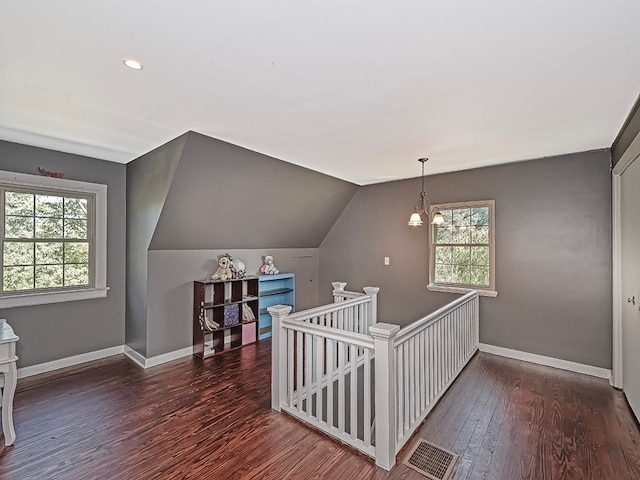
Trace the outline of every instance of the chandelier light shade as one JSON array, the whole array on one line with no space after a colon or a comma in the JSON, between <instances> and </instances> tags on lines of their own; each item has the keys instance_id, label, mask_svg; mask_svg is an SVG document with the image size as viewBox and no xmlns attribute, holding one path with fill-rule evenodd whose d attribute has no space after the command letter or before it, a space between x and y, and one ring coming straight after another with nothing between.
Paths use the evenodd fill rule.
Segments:
<instances>
[{"instance_id":1,"label":"chandelier light shade","mask_svg":"<svg viewBox=\"0 0 640 480\"><path fill-rule=\"evenodd\" d=\"M437 210L433 216L433 218L431 224L436 225L440 225L444 223L446 221L445 220L442 214L438 211Z\"/></svg>"},{"instance_id":2,"label":"chandelier light shade","mask_svg":"<svg viewBox=\"0 0 640 480\"><path fill-rule=\"evenodd\" d=\"M423 223L422 219L420 214L416 208L414 212L411 215L409 220L408 225L414 227L421 226Z\"/></svg>"},{"instance_id":3,"label":"chandelier light shade","mask_svg":"<svg viewBox=\"0 0 640 480\"><path fill-rule=\"evenodd\" d=\"M422 183L422 188L419 197L418 206L414 210L409 219L408 225L412 227L418 227L423 224L422 215L428 215L428 202L426 194L424 188L424 165L429 158L421 158L417 160L422 164L422 175L421 179Z\"/></svg>"}]
</instances>

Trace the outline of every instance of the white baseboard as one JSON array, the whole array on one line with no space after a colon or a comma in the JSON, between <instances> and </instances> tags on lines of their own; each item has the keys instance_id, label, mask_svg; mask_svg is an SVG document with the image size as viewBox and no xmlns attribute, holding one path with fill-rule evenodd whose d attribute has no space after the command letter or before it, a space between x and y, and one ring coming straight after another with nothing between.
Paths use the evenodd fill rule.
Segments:
<instances>
[{"instance_id":1,"label":"white baseboard","mask_svg":"<svg viewBox=\"0 0 640 480\"><path fill-rule=\"evenodd\" d=\"M124 345L124 352L127 357L135 363L142 368L145 368L146 358L133 349L128 345Z\"/></svg>"},{"instance_id":2,"label":"white baseboard","mask_svg":"<svg viewBox=\"0 0 640 480\"><path fill-rule=\"evenodd\" d=\"M182 349L148 358L145 357L126 344L124 347L124 353L141 368L148 368L162 364L170 361L189 356L193 354L193 347L186 347Z\"/></svg>"},{"instance_id":3,"label":"white baseboard","mask_svg":"<svg viewBox=\"0 0 640 480\"><path fill-rule=\"evenodd\" d=\"M607 369L555 358L496 346L487 344L479 343L479 351L496 355L515 359L546 366L588 375L609 380L611 376L611 370Z\"/></svg>"},{"instance_id":4,"label":"white baseboard","mask_svg":"<svg viewBox=\"0 0 640 480\"><path fill-rule=\"evenodd\" d=\"M18 369L18 379L23 378L64 368L108 357L115 355L124 353L125 347L122 345L108 348L64 358L36 365L24 367Z\"/></svg>"},{"instance_id":5,"label":"white baseboard","mask_svg":"<svg viewBox=\"0 0 640 480\"><path fill-rule=\"evenodd\" d=\"M40 364L19 368L17 372L18 379L49 372L60 369L88 362L105 358L123 353L138 365L143 368L147 368L171 361L177 359L192 355L193 351L193 347L187 347L183 349L159 355L149 358L144 357L127 345L120 345L56 360Z\"/></svg>"}]
</instances>

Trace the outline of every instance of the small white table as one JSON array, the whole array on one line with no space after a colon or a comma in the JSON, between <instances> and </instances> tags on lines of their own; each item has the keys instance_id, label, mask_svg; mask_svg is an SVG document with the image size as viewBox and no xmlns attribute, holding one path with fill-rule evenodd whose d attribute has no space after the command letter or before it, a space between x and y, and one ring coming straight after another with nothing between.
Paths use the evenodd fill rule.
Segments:
<instances>
[{"instance_id":1,"label":"small white table","mask_svg":"<svg viewBox=\"0 0 640 480\"><path fill-rule=\"evenodd\" d=\"M9 446L14 443L16 436L13 423L13 403L15 391L17 383L17 371L16 362L18 358L15 353L16 344L19 338L13 331L10 325L4 319L0 319L0 383L2 406L2 427L4 435L5 445Z\"/></svg>"}]
</instances>

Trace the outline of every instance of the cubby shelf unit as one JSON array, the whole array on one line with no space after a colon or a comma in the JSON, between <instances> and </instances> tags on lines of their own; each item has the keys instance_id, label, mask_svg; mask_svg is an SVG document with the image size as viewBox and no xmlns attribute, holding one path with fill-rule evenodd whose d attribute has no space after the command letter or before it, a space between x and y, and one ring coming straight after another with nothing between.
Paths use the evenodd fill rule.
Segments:
<instances>
[{"instance_id":1,"label":"cubby shelf unit","mask_svg":"<svg viewBox=\"0 0 640 480\"><path fill-rule=\"evenodd\" d=\"M258 300L258 276L252 276L239 279L194 281L193 312L193 353L200 358L204 358L254 342L257 338ZM243 304L247 306L253 313L254 320L243 321ZM211 330L206 326L205 317L218 324L219 328Z\"/></svg>"},{"instance_id":2,"label":"cubby shelf unit","mask_svg":"<svg viewBox=\"0 0 640 480\"><path fill-rule=\"evenodd\" d=\"M281 273L273 275L259 275L259 305L258 338L261 340L272 336L272 319L266 308L275 305L288 305L292 307L292 311L295 311L295 277L293 273Z\"/></svg>"}]
</instances>

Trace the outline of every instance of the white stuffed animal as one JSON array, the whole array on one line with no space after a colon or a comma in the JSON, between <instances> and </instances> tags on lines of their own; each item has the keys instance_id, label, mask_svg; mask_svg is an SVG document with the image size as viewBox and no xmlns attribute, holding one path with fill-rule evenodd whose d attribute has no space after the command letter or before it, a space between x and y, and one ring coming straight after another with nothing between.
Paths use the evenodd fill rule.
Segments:
<instances>
[{"instance_id":1,"label":"white stuffed animal","mask_svg":"<svg viewBox=\"0 0 640 480\"><path fill-rule=\"evenodd\" d=\"M215 273L211 277L212 280L226 280L232 278L232 273L230 269L230 265L231 261L228 256L222 256L218 262L218 267Z\"/></svg>"},{"instance_id":2,"label":"white stuffed animal","mask_svg":"<svg viewBox=\"0 0 640 480\"><path fill-rule=\"evenodd\" d=\"M240 260L238 259L233 259L231 265L230 264L230 269L232 273L232 277L235 279L240 278L244 278L244 277L246 273L246 267L244 263Z\"/></svg>"}]
</instances>

